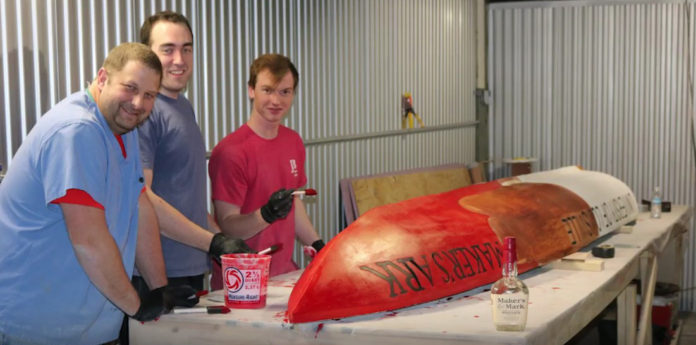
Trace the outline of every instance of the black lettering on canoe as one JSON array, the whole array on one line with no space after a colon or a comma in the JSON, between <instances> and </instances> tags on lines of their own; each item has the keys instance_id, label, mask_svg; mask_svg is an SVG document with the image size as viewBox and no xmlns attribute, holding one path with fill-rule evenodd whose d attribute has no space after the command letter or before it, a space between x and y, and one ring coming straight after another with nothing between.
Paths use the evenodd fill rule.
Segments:
<instances>
[{"instance_id":1,"label":"black lettering on canoe","mask_svg":"<svg viewBox=\"0 0 696 345\"><path fill-rule=\"evenodd\" d=\"M458 252L462 259L464 260L457 260L461 262L462 271L465 277L471 276L477 273L474 272L473 266L470 261L466 254L470 252L469 248L463 247L458 247L448 251L456 258Z\"/></svg>"},{"instance_id":2,"label":"black lettering on canoe","mask_svg":"<svg viewBox=\"0 0 696 345\"><path fill-rule=\"evenodd\" d=\"M609 211L609 206L606 201L601 204L602 211L607 221L607 227L611 227L613 224L613 222L611 218L610 217Z\"/></svg>"},{"instance_id":3,"label":"black lettering on canoe","mask_svg":"<svg viewBox=\"0 0 696 345\"><path fill-rule=\"evenodd\" d=\"M449 255L446 251L441 251L444 256L449 259L453 266L452 271L457 278L461 279L465 278L465 276L462 268L460 263L457 259L455 253L451 253L456 249L451 249L449 252L453 255Z\"/></svg>"},{"instance_id":4,"label":"black lettering on canoe","mask_svg":"<svg viewBox=\"0 0 696 345\"><path fill-rule=\"evenodd\" d=\"M587 229L592 229L592 217L593 217L590 209L586 210L582 210L580 214L580 217L584 223Z\"/></svg>"},{"instance_id":5,"label":"black lettering on canoe","mask_svg":"<svg viewBox=\"0 0 696 345\"><path fill-rule=\"evenodd\" d=\"M415 260L416 259L412 258L408 261L416 268L427 278L431 285L432 287L433 285L432 274L429 264L428 264L426 255L421 255L423 262L422 264L418 264ZM409 263L403 263L406 265Z\"/></svg>"},{"instance_id":6,"label":"black lettering on canoe","mask_svg":"<svg viewBox=\"0 0 696 345\"><path fill-rule=\"evenodd\" d=\"M581 228L584 230L585 234L589 236L594 233L593 225L592 220L591 222L593 216L590 210L584 210L580 213L580 217L582 221L580 224Z\"/></svg>"},{"instance_id":7,"label":"black lettering on canoe","mask_svg":"<svg viewBox=\"0 0 696 345\"><path fill-rule=\"evenodd\" d=\"M496 246L494 247L495 253L498 263L498 268L502 268L503 263L501 259L503 257L502 246L499 241L498 243L496 240Z\"/></svg>"},{"instance_id":8,"label":"black lettering on canoe","mask_svg":"<svg viewBox=\"0 0 696 345\"><path fill-rule=\"evenodd\" d=\"M463 268L468 268L468 272L467 276L472 276L476 274L470 260L469 259L466 254L468 253L471 256L475 256L469 248L463 247L465 248L456 248L456 250L460 253L461 257L465 260L466 264L462 264Z\"/></svg>"},{"instance_id":9,"label":"black lettering on canoe","mask_svg":"<svg viewBox=\"0 0 696 345\"><path fill-rule=\"evenodd\" d=\"M405 274L408 274L402 270L399 266L395 264L390 261L382 261L375 264L382 268L386 274L383 274L370 267L366 265L360 266L360 269L369 272L386 281L390 286L390 294L389 296L393 298L397 296L394 286L397 285L399 289L399 293L403 294L407 292L392 272L387 266L391 266L395 268Z\"/></svg>"},{"instance_id":10,"label":"black lettering on canoe","mask_svg":"<svg viewBox=\"0 0 696 345\"><path fill-rule=\"evenodd\" d=\"M490 267L493 268L492 258L491 260L490 255L490 253L486 250L484 251L478 244L471 247L474 251L476 255L476 259L479 266L478 273L485 272L487 272L485 265L481 259L482 255L487 261Z\"/></svg>"},{"instance_id":11,"label":"black lettering on canoe","mask_svg":"<svg viewBox=\"0 0 696 345\"><path fill-rule=\"evenodd\" d=\"M450 278L450 274L438 261L438 259L442 259L441 258L438 252L433 252L431 255L433 261L438 267L443 272L444 276L442 279L444 283L446 283L450 282L450 280L454 281L454 277Z\"/></svg>"},{"instance_id":12,"label":"black lettering on canoe","mask_svg":"<svg viewBox=\"0 0 696 345\"><path fill-rule=\"evenodd\" d=\"M594 216L598 223L598 226L600 230L605 228L606 227L605 224L606 220L602 215L600 208L598 206L594 206L592 209L593 216Z\"/></svg>"},{"instance_id":13,"label":"black lettering on canoe","mask_svg":"<svg viewBox=\"0 0 696 345\"><path fill-rule=\"evenodd\" d=\"M485 242L484 245L487 249L486 253L492 253L494 258L496 259L498 266L496 267L501 267L502 265L502 259L500 251L493 248L492 244L488 242ZM490 260L491 268L495 268L495 267L491 258Z\"/></svg>"},{"instance_id":14,"label":"black lettering on canoe","mask_svg":"<svg viewBox=\"0 0 696 345\"><path fill-rule=\"evenodd\" d=\"M574 227L573 220L576 217L570 216L562 219L562 221L567 231L570 243L574 245L575 244L577 243L577 235L576 231Z\"/></svg>"},{"instance_id":15,"label":"black lettering on canoe","mask_svg":"<svg viewBox=\"0 0 696 345\"><path fill-rule=\"evenodd\" d=\"M403 265L407 269L410 274L409 274L402 270L401 271L406 275L405 280L406 284L410 287L412 291L420 291L424 289L415 273L411 267L406 263L414 261L413 257L407 257L405 258L400 258L396 260ZM414 280L416 285L413 284Z\"/></svg>"}]
</instances>

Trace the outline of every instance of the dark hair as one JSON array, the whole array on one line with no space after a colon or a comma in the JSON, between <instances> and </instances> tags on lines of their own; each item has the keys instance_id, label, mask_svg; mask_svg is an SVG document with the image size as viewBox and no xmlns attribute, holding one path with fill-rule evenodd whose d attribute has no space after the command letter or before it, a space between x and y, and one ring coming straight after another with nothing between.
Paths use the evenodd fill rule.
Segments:
<instances>
[{"instance_id":1,"label":"dark hair","mask_svg":"<svg viewBox=\"0 0 696 345\"><path fill-rule=\"evenodd\" d=\"M146 45L150 46L150 39L151 31L155 24L159 21L166 21L168 22L185 24L191 34L193 40L193 35L191 27L188 19L184 16L178 13L170 11L161 11L147 18L144 22L140 30L140 42Z\"/></svg>"},{"instance_id":2,"label":"dark hair","mask_svg":"<svg viewBox=\"0 0 696 345\"><path fill-rule=\"evenodd\" d=\"M250 68L250 75L248 83L250 87L254 88L256 84L258 74L267 68L275 78L275 81L279 81L290 71L294 78L293 88L296 89L299 82L299 74L296 68L288 57L278 54L264 54L256 59L252 64Z\"/></svg>"},{"instance_id":3,"label":"dark hair","mask_svg":"<svg viewBox=\"0 0 696 345\"><path fill-rule=\"evenodd\" d=\"M127 42L119 45L111 50L104 61L102 67L109 73L121 71L128 62L132 60L140 62L159 74L161 83L162 71L162 65L157 55L146 45L139 43L135 43Z\"/></svg>"}]
</instances>

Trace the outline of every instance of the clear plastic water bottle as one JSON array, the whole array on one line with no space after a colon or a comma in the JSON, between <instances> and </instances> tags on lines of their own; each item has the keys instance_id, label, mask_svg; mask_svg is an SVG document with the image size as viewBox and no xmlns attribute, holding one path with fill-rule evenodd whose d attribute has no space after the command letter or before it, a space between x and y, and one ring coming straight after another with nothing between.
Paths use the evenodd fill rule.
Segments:
<instances>
[{"instance_id":1,"label":"clear plastic water bottle","mask_svg":"<svg viewBox=\"0 0 696 345\"><path fill-rule=\"evenodd\" d=\"M660 187L658 186L653 189L655 190L654 191L653 196L651 202L651 206L650 210L652 219L653 218L659 218L661 217L661 213L662 205Z\"/></svg>"}]
</instances>

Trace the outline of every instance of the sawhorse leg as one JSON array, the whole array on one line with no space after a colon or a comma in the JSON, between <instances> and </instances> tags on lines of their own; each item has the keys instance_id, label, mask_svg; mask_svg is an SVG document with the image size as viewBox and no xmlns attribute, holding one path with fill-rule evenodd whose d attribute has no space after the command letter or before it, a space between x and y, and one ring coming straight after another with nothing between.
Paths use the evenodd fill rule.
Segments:
<instances>
[{"instance_id":1,"label":"sawhorse leg","mask_svg":"<svg viewBox=\"0 0 696 345\"><path fill-rule=\"evenodd\" d=\"M637 345L652 345L652 307L657 277L657 256L651 253L646 252L641 255L641 282L642 286L641 291L641 312L639 322Z\"/></svg>"},{"instance_id":2,"label":"sawhorse leg","mask_svg":"<svg viewBox=\"0 0 696 345\"><path fill-rule=\"evenodd\" d=\"M633 284L629 284L617 297L617 345L632 345L636 343L636 303L637 287Z\"/></svg>"}]
</instances>

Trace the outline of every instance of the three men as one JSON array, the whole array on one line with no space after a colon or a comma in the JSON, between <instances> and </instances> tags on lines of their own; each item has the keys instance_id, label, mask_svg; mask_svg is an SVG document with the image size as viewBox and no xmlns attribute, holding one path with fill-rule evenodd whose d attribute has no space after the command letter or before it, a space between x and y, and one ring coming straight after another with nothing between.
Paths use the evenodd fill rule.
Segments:
<instances>
[{"instance_id":1,"label":"three men","mask_svg":"<svg viewBox=\"0 0 696 345\"><path fill-rule=\"evenodd\" d=\"M174 294L168 285L189 285L201 290L209 253L215 258L224 253L252 251L243 241L224 236L205 209L205 146L190 103L180 94L191 76L193 35L187 20L174 12L161 12L148 19L141 30L141 37L154 51L141 44L123 44L111 51L95 80L86 91L73 94L42 117L21 146L0 189L0 252L11 253L0 258L0 344L20 342L94 344L115 340L123 313L141 321L154 319L169 308ZM291 106L298 79L297 70L287 58L271 54L254 62L248 92L255 105L246 127L262 140L275 140L279 162L257 156L256 164L282 164L288 173L272 177L272 183L258 188L241 174L233 189L246 184L248 191L268 201L257 206L251 218L259 222L247 233L237 231L250 206L242 199L223 198L215 201L226 234L247 238L258 249L283 242L284 248L274 256L273 275L298 268L291 260L295 234L318 251L323 245L307 216L302 200L295 200L290 190L305 185L304 148L297 133L279 124ZM25 305L26 299L50 312L37 314ZM140 138L133 129L142 124ZM134 272L133 286L128 282Z\"/></svg>"}]
</instances>

